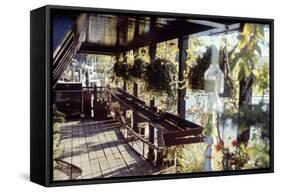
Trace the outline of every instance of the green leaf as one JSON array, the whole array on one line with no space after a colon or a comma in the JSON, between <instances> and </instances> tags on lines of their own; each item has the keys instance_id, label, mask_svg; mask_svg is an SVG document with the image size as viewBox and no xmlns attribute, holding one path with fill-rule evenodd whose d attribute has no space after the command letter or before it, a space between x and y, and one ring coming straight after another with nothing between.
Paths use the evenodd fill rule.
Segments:
<instances>
[{"instance_id":1,"label":"green leaf","mask_svg":"<svg viewBox=\"0 0 281 192\"><path fill-rule=\"evenodd\" d=\"M262 55L262 51L260 46L257 44L255 45L255 49L258 53L260 57Z\"/></svg>"},{"instance_id":2,"label":"green leaf","mask_svg":"<svg viewBox=\"0 0 281 192\"><path fill-rule=\"evenodd\" d=\"M252 71L254 76L256 77L254 78L258 78L260 74L259 74L258 70L254 69Z\"/></svg>"}]
</instances>

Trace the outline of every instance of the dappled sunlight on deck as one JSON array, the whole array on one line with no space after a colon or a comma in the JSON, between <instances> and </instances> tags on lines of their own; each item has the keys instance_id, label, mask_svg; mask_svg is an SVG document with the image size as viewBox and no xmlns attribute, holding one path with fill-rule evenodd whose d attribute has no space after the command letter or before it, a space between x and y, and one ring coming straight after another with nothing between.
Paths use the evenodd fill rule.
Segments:
<instances>
[{"instance_id":1,"label":"dappled sunlight on deck","mask_svg":"<svg viewBox=\"0 0 281 192\"><path fill-rule=\"evenodd\" d=\"M55 170L54 175L54 180L97 178L116 177L129 176L150 175L158 171L157 169L136 154L136 152L127 144L120 131L120 125L118 121L111 119L108 120L96 121L87 120L78 122L67 122L62 126L60 147L61 153L60 159L64 161L72 164L82 169L82 173L80 177L73 176L74 172L70 171L69 175L65 174L59 174L59 172Z\"/></svg>"}]
</instances>

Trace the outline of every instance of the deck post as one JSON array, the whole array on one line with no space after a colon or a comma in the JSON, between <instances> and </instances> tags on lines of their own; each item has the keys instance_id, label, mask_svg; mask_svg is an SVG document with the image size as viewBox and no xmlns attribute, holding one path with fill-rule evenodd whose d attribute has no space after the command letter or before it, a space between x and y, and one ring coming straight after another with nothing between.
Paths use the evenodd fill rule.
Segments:
<instances>
[{"instance_id":1,"label":"deck post","mask_svg":"<svg viewBox=\"0 0 281 192\"><path fill-rule=\"evenodd\" d=\"M136 97L138 97L138 85L135 81L133 84L133 95ZM139 132L138 131L137 123L135 123L136 117L135 112L133 112L133 129L135 132ZM133 49L134 59L136 59L139 55L139 50L137 49ZM138 30L137 28L136 30Z\"/></svg>"},{"instance_id":2,"label":"deck post","mask_svg":"<svg viewBox=\"0 0 281 192\"><path fill-rule=\"evenodd\" d=\"M149 46L149 51L150 61L151 63L154 59L155 61L156 56L157 44L152 44L150 45Z\"/></svg>"},{"instance_id":3,"label":"deck post","mask_svg":"<svg viewBox=\"0 0 281 192\"><path fill-rule=\"evenodd\" d=\"M178 77L179 81L185 80L184 79L184 75L186 67L187 55L188 41L188 36L184 36L179 38L178 39L179 57L179 70ZM178 114L180 118L185 119L186 101L185 103L186 88L182 89L178 89ZM185 84L183 83L179 83L179 87L181 87Z\"/></svg>"},{"instance_id":4,"label":"deck post","mask_svg":"<svg viewBox=\"0 0 281 192\"><path fill-rule=\"evenodd\" d=\"M152 144L154 144L154 132L155 128L151 125L149 125L149 142ZM149 146L148 151L148 152L147 156L149 161L153 161L155 158L154 150L153 148ZM155 103L155 102L154 98L150 100L150 107L154 107Z\"/></svg>"},{"instance_id":5,"label":"deck post","mask_svg":"<svg viewBox=\"0 0 281 192\"><path fill-rule=\"evenodd\" d=\"M133 126L133 130L136 132L138 132L138 127L136 121L135 121L137 117L136 116L135 112L133 112L133 123L132 121ZM139 84L135 83L133 85L133 95L136 97L138 97L138 85Z\"/></svg>"},{"instance_id":6,"label":"deck post","mask_svg":"<svg viewBox=\"0 0 281 192\"><path fill-rule=\"evenodd\" d=\"M155 60L156 57L157 43L153 43L155 44L150 44L149 47L149 51L150 61L151 63L154 59ZM151 31L155 30L156 26L156 18L152 17L154 18L151 18L150 25L150 29Z\"/></svg>"},{"instance_id":7,"label":"deck post","mask_svg":"<svg viewBox=\"0 0 281 192\"><path fill-rule=\"evenodd\" d=\"M97 94L98 96L97 91L97 86L98 85L94 84L94 105L96 105L97 101Z\"/></svg>"},{"instance_id":8,"label":"deck post","mask_svg":"<svg viewBox=\"0 0 281 192\"><path fill-rule=\"evenodd\" d=\"M123 80L123 90L127 92L127 84L126 80ZM123 52L123 62L125 62L126 64L127 60L127 53L125 52Z\"/></svg>"}]
</instances>

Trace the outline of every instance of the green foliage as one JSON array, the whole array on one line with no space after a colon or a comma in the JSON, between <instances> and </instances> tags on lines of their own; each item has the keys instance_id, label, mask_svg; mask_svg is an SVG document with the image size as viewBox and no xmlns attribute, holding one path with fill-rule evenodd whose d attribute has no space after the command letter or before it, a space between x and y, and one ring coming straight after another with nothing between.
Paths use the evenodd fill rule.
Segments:
<instances>
[{"instance_id":1,"label":"green foliage","mask_svg":"<svg viewBox=\"0 0 281 192\"><path fill-rule=\"evenodd\" d=\"M207 47L206 52L201 56L194 58L193 59L195 64L191 65L190 67L187 75L189 80L188 80L190 88L195 89L204 89L204 74L210 65L211 55L211 47ZM224 54L228 54L227 57L229 56L231 52L226 53L225 47L221 47L219 51L219 65L225 76L225 95L223 96L228 96L235 97L235 96L237 92L237 86L234 79L232 79L229 73L229 66L227 66L225 59L226 55Z\"/></svg>"},{"instance_id":2,"label":"green foliage","mask_svg":"<svg viewBox=\"0 0 281 192\"><path fill-rule=\"evenodd\" d=\"M212 113L208 113L207 115L207 119L204 129L204 135L206 136L210 136L215 137L217 135L216 122L216 114Z\"/></svg>"},{"instance_id":3,"label":"green foliage","mask_svg":"<svg viewBox=\"0 0 281 192\"><path fill-rule=\"evenodd\" d=\"M252 70L254 78L254 85L253 94L257 96L263 96L265 92L269 91L269 84L270 86L269 77L269 65L268 63L264 63L260 68L257 68Z\"/></svg>"},{"instance_id":4,"label":"green foliage","mask_svg":"<svg viewBox=\"0 0 281 192\"><path fill-rule=\"evenodd\" d=\"M211 47L207 47L206 52L200 57L198 57L195 59L196 61L194 65L190 66L189 70L187 75L188 77L189 86L193 89L203 89L204 87L204 83L203 85L204 79L204 74L210 65L211 55Z\"/></svg>"},{"instance_id":5,"label":"green foliage","mask_svg":"<svg viewBox=\"0 0 281 192\"><path fill-rule=\"evenodd\" d=\"M177 39L172 40L163 42L157 44L157 48L156 57L159 58L163 59L163 58L170 61L174 62L176 58L176 56L178 52Z\"/></svg>"},{"instance_id":6,"label":"green foliage","mask_svg":"<svg viewBox=\"0 0 281 192\"><path fill-rule=\"evenodd\" d=\"M176 172L179 173L186 173L199 172L203 171L204 167L205 157L206 144L204 143L198 143L194 144L182 145L174 146L162 149L162 153L164 157L164 168L165 168L176 165ZM214 161L214 169L217 170L222 170L220 162L221 162L221 157L220 153L215 152Z\"/></svg>"},{"instance_id":7,"label":"green foliage","mask_svg":"<svg viewBox=\"0 0 281 192\"><path fill-rule=\"evenodd\" d=\"M184 167L185 165L184 158L185 160L184 149L184 145L180 145L176 146L166 147L162 149L161 150L160 152L163 158L163 167L165 168L176 165L177 169L177 172L181 171Z\"/></svg>"},{"instance_id":8,"label":"green foliage","mask_svg":"<svg viewBox=\"0 0 281 192\"><path fill-rule=\"evenodd\" d=\"M227 170L241 170L250 159L248 154L249 152L247 147L243 144L238 145L237 143L236 150L233 152L231 152L229 148L225 148L223 149L224 157L223 161L224 169Z\"/></svg>"},{"instance_id":9,"label":"green foliage","mask_svg":"<svg viewBox=\"0 0 281 192\"><path fill-rule=\"evenodd\" d=\"M53 159L55 159L59 157L60 153L59 146L61 135L61 123L64 123L65 121L64 116L65 118L65 114L61 113L63 112L58 111L55 105L53 105Z\"/></svg>"},{"instance_id":10,"label":"green foliage","mask_svg":"<svg viewBox=\"0 0 281 192\"><path fill-rule=\"evenodd\" d=\"M131 68L130 70L131 66L128 63L124 62L117 61L114 65L113 70L116 76L119 77L123 78L125 80L130 80L130 74Z\"/></svg>"},{"instance_id":11,"label":"green foliage","mask_svg":"<svg viewBox=\"0 0 281 192\"><path fill-rule=\"evenodd\" d=\"M240 143L236 140L232 141L232 147L234 147L234 150L230 150L230 147L224 147L223 143L221 147L216 147L217 149L222 151L223 155L222 163L224 170L240 170L245 169L264 168L268 168L270 165L269 147L269 143L267 139L266 140L258 138L254 138L251 144L247 145Z\"/></svg>"},{"instance_id":12,"label":"green foliage","mask_svg":"<svg viewBox=\"0 0 281 192\"><path fill-rule=\"evenodd\" d=\"M230 63L230 67L231 71L235 71L236 68L238 68L238 79L239 81L243 80L249 76L251 72L252 69L254 69L259 57L261 54L261 48L260 46L264 40L264 36L263 27L265 25L257 24L252 24L246 23L244 26L243 30L239 36L239 41L235 51L233 51L233 53L230 58L231 62Z\"/></svg>"},{"instance_id":13,"label":"green foliage","mask_svg":"<svg viewBox=\"0 0 281 192\"><path fill-rule=\"evenodd\" d=\"M269 142L266 140L260 140L254 139L254 140L250 147L249 145L248 153L250 160L244 166L245 169L250 168L269 168L270 166L270 151Z\"/></svg>"},{"instance_id":14,"label":"green foliage","mask_svg":"<svg viewBox=\"0 0 281 192\"><path fill-rule=\"evenodd\" d=\"M269 108L264 106L264 103L261 102L259 105L250 107L251 106L244 105L240 107L239 112L239 119L236 120L239 121L239 125L243 128L243 127L247 128L253 126L257 126L261 127L262 131L262 137L268 138L270 136L269 135L270 115L268 114L270 113Z\"/></svg>"},{"instance_id":15,"label":"green foliage","mask_svg":"<svg viewBox=\"0 0 281 192\"><path fill-rule=\"evenodd\" d=\"M157 92L161 92L163 91L167 93L168 95L172 95L175 92L173 84L176 75L177 75L176 71L176 66L170 61L166 59L161 59L159 58L152 61L152 63L148 65L146 71L146 75L147 89L151 91Z\"/></svg>"},{"instance_id":16,"label":"green foliage","mask_svg":"<svg viewBox=\"0 0 281 192\"><path fill-rule=\"evenodd\" d=\"M61 124L59 123L54 123L53 126L53 134L61 133L60 132Z\"/></svg>"},{"instance_id":17,"label":"green foliage","mask_svg":"<svg viewBox=\"0 0 281 192\"><path fill-rule=\"evenodd\" d=\"M65 114L57 110L56 106L54 104L53 109L53 123L64 123L65 121Z\"/></svg>"},{"instance_id":18,"label":"green foliage","mask_svg":"<svg viewBox=\"0 0 281 192\"><path fill-rule=\"evenodd\" d=\"M147 63L146 64L144 60L140 58L136 58L134 61L133 65L130 70L130 75L134 78L141 80L143 78L146 71L146 68L148 64Z\"/></svg>"},{"instance_id":19,"label":"green foliage","mask_svg":"<svg viewBox=\"0 0 281 192\"><path fill-rule=\"evenodd\" d=\"M193 144L185 145L185 151L184 166L179 167L179 172L198 172L203 171L204 167L205 155L206 144L204 143L199 143L197 144Z\"/></svg>"}]
</instances>

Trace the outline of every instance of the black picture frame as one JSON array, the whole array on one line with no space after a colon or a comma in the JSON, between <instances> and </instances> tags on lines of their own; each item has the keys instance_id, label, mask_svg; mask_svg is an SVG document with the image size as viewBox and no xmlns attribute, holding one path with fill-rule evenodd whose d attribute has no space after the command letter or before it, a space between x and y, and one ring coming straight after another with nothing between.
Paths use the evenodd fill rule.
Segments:
<instances>
[{"instance_id":1,"label":"black picture frame","mask_svg":"<svg viewBox=\"0 0 281 192\"><path fill-rule=\"evenodd\" d=\"M138 11L134 10L123 10L96 8L47 5L46 6L33 10L30 13L30 91L30 169L30 180L41 185L51 187L56 186L77 185L105 183L126 182L171 179L190 178L201 177L239 175L245 174L272 173L274 172L274 85L274 19L253 18L224 16L204 15L177 13ZM51 24L52 10L65 10L89 12L93 12L103 14L143 15L172 17L196 19L206 19L210 20L231 21L268 24L270 28L270 168L262 169L245 170L233 171L189 173L180 174L164 175L138 176L114 178L104 178L76 180L58 181L52 181L52 127L52 104L52 81L51 77L52 65L52 28Z\"/></svg>"}]
</instances>

